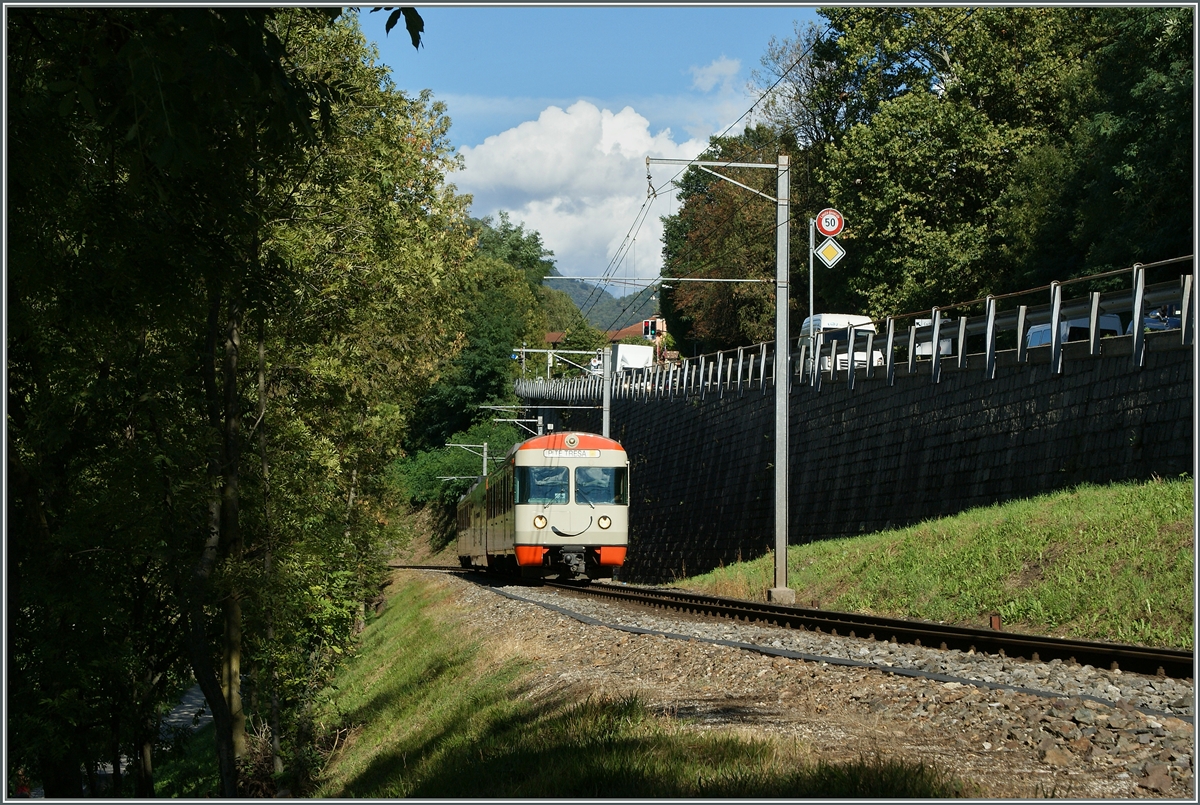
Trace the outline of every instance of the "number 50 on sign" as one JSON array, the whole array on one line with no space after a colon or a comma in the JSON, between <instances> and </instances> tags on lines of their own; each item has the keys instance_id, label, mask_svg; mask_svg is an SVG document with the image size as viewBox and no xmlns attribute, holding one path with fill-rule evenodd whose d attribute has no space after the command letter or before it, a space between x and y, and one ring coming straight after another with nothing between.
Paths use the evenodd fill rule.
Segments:
<instances>
[{"instance_id":1,"label":"number 50 on sign","mask_svg":"<svg viewBox=\"0 0 1200 805\"><path fill-rule=\"evenodd\" d=\"M832 208L827 208L819 212L816 218L816 227L819 232L827 237L833 237L841 233L844 225L844 219L840 212Z\"/></svg>"}]
</instances>

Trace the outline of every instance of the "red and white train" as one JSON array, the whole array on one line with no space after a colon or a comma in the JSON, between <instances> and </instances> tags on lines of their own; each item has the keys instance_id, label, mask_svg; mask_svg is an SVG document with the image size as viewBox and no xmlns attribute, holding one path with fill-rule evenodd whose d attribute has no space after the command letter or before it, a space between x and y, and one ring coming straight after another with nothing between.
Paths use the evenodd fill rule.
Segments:
<instances>
[{"instance_id":1,"label":"red and white train","mask_svg":"<svg viewBox=\"0 0 1200 805\"><path fill-rule=\"evenodd\" d=\"M623 447L612 439L585 432L560 432L531 438L512 447L501 466L476 483L459 501L457 516L458 551L461 565L518 573L525 577L556 577L574 580L608 578L625 560L628 538L630 487L629 461Z\"/></svg>"}]
</instances>

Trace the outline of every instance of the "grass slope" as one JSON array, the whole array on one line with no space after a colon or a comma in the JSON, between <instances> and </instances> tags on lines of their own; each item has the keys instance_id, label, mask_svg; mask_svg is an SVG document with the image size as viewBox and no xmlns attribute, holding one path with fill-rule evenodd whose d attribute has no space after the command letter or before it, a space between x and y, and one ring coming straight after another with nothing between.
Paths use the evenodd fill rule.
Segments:
<instances>
[{"instance_id":1,"label":"grass slope","mask_svg":"<svg viewBox=\"0 0 1200 805\"><path fill-rule=\"evenodd\" d=\"M927 797L960 795L963 787L924 765L865 759L853 764L831 765L812 760L810 750L800 744L689 731L677 722L653 715L636 699L591 698L585 701L521 697L533 677L532 665L471 634L456 615L449 587L427 578L400 577L385 612L367 628L360 652L346 664L321 711L328 729L347 729L347 738L330 758L317 797L523 798L542 797Z\"/></svg>"},{"instance_id":2,"label":"grass slope","mask_svg":"<svg viewBox=\"0 0 1200 805\"><path fill-rule=\"evenodd\" d=\"M217 797L219 793L219 777L217 772L216 745L213 725L209 723L192 733L182 735L169 750L157 757L158 764L155 770L155 797L160 798L184 798L199 799Z\"/></svg>"},{"instance_id":3,"label":"grass slope","mask_svg":"<svg viewBox=\"0 0 1200 805\"><path fill-rule=\"evenodd\" d=\"M1006 629L1165 647L1193 648L1194 595L1193 481L1181 479L1097 486L1090 485L979 509L901 529L847 538L826 540L789 548L789 586L797 591L797 603L831 609L977 625L986 624L989 613L1000 612ZM773 582L773 554L679 582L680 586L715 594L762 599Z\"/></svg>"}]
</instances>

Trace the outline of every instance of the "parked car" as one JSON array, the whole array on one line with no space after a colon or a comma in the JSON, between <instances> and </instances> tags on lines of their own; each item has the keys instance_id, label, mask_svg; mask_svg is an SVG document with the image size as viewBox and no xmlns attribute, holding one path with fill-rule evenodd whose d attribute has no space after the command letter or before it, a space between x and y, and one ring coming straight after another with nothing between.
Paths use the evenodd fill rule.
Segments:
<instances>
[{"instance_id":1,"label":"parked car","mask_svg":"<svg viewBox=\"0 0 1200 805\"><path fill-rule=\"evenodd\" d=\"M1177 305L1165 305L1154 312L1143 317L1143 327L1145 332L1181 329L1182 325L1181 313ZM1134 322L1131 321L1126 330L1126 334L1132 334Z\"/></svg>"},{"instance_id":2,"label":"parked car","mask_svg":"<svg viewBox=\"0 0 1200 805\"><path fill-rule=\"evenodd\" d=\"M853 326L862 333L876 333L876 328L869 317L860 315L823 313L804 318L798 337L803 340L817 334L822 334L826 344L833 342L845 342L847 335L847 328ZM854 357L855 367L866 367L868 363L868 356L865 350L865 336L856 336ZM843 371L849 366L849 360L845 346L840 346L837 363L838 370ZM870 359L877 366L883 365L884 361L882 351L873 348ZM828 356L821 358L820 371L828 371ZM806 359L805 372L811 371L811 355Z\"/></svg>"},{"instance_id":3,"label":"parked car","mask_svg":"<svg viewBox=\"0 0 1200 805\"><path fill-rule=\"evenodd\" d=\"M1060 321L1060 338L1063 343L1088 340L1090 323L1088 318L1076 318ZM1029 327L1026 337L1026 347L1050 346L1052 333L1050 322ZM1120 319L1117 314L1100 314L1098 321L1098 326L1101 338L1121 335Z\"/></svg>"}]
</instances>

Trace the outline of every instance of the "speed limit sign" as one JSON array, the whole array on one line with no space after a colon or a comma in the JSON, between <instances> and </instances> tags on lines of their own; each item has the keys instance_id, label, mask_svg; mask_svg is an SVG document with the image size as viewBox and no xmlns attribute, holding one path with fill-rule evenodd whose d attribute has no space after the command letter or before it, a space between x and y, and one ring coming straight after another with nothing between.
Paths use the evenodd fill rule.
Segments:
<instances>
[{"instance_id":1,"label":"speed limit sign","mask_svg":"<svg viewBox=\"0 0 1200 805\"><path fill-rule=\"evenodd\" d=\"M826 208L817 214L816 223L816 228L822 234L828 237L832 237L837 235L842 231L844 224L844 219L840 212L832 208Z\"/></svg>"}]
</instances>

